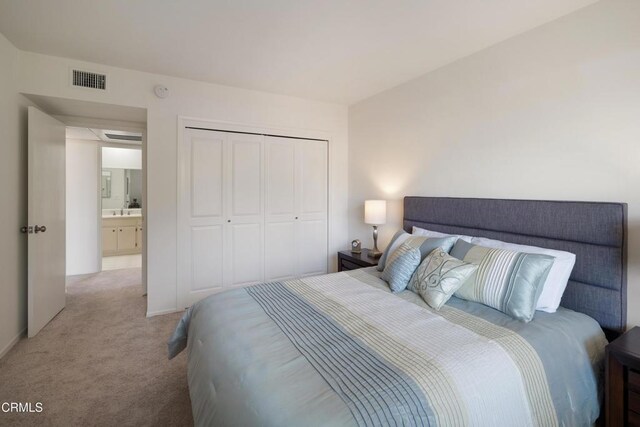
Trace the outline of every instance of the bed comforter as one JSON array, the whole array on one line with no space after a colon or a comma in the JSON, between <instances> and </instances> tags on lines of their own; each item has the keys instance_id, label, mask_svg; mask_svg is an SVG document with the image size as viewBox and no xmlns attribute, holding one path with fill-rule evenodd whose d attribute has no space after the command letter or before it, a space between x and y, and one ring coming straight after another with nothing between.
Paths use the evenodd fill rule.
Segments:
<instances>
[{"instance_id":1,"label":"bed comforter","mask_svg":"<svg viewBox=\"0 0 640 427\"><path fill-rule=\"evenodd\" d=\"M598 324L586 315L563 309L553 314L538 312L532 323L524 324L486 306L453 298L438 313L431 309L412 291L393 295L373 268L258 285L227 291L205 298L186 311L169 342L170 358L188 348L188 380L195 424L199 426L221 425L264 426L356 425L503 426L580 426L593 424L599 414L599 379L606 340Z\"/></svg>"}]
</instances>

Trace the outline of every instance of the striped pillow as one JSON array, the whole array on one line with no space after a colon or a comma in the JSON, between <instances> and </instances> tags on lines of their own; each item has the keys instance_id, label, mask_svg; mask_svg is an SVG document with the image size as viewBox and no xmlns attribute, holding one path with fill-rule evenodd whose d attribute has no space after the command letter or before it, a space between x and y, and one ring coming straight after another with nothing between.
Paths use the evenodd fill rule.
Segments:
<instances>
[{"instance_id":1,"label":"striped pillow","mask_svg":"<svg viewBox=\"0 0 640 427\"><path fill-rule=\"evenodd\" d=\"M477 265L478 269L469 277L454 295L465 300L478 302L501 311L514 318L528 323L533 318L537 301L540 296L544 282L555 260L551 256L484 247L471 244L459 239L452 250L451 255L466 262Z\"/></svg>"},{"instance_id":2,"label":"striped pillow","mask_svg":"<svg viewBox=\"0 0 640 427\"><path fill-rule=\"evenodd\" d=\"M441 238L436 238L424 236L416 236L401 230L396 232L388 245L385 249L378 263L377 270L379 271L383 271L388 260L397 249L405 242L410 242L415 247L420 247L421 255L422 260L432 251L436 248L441 247L444 251L449 252L453 246L457 239L457 236L449 236Z\"/></svg>"},{"instance_id":3,"label":"striped pillow","mask_svg":"<svg viewBox=\"0 0 640 427\"><path fill-rule=\"evenodd\" d=\"M415 246L415 242L407 241L391 254L388 259L381 277L383 280L387 281L390 287L391 291L395 293L403 291L407 286L414 272L421 261L421 254L419 246Z\"/></svg>"}]
</instances>

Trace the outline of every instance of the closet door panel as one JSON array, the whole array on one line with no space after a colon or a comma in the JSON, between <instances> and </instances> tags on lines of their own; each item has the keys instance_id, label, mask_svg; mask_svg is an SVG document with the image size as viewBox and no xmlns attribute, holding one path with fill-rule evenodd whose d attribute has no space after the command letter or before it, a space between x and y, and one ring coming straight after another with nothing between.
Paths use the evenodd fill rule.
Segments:
<instances>
[{"instance_id":1,"label":"closet door panel","mask_svg":"<svg viewBox=\"0 0 640 427\"><path fill-rule=\"evenodd\" d=\"M231 259L228 265L229 271L229 279L227 286L243 285L253 283L259 283L263 281L263 253L262 249L263 245L263 235L262 224L256 223L249 223L245 224L229 224L227 227L228 244L224 247Z\"/></svg>"},{"instance_id":2,"label":"closet door panel","mask_svg":"<svg viewBox=\"0 0 640 427\"><path fill-rule=\"evenodd\" d=\"M191 162L190 186L191 198L191 213L192 217L222 217L223 213L223 147L224 143L223 139L216 135L212 135L211 139L199 138L193 138L191 142L191 154L190 158Z\"/></svg>"},{"instance_id":3,"label":"closet door panel","mask_svg":"<svg viewBox=\"0 0 640 427\"><path fill-rule=\"evenodd\" d=\"M264 277L264 229L263 142L264 138L260 135L238 134L228 133L228 163L229 171L227 176L228 192L228 207L226 240L224 247L230 259L225 264L227 275L224 286L233 286L245 284L262 282Z\"/></svg>"},{"instance_id":4,"label":"closet door panel","mask_svg":"<svg viewBox=\"0 0 640 427\"><path fill-rule=\"evenodd\" d=\"M324 141L300 141L298 147L299 147L300 189L300 195L299 199L301 215L318 214L325 215L327 211L327 143Z\"/></svg>"},{"instance_id":5,"label":"closet door panel","mask_svg":"<svg viewBox=\"0 0 640 427\"><path fill-rule=\"evenodd\" d=\"M288 279L296 276L297 255L296 250L296 225L294 221L284 221L282 222L270 222L265 225L265 281L271 281Z\"/></svg>"},{"instance_id":6,"label":"closet door panel","mask_svg":"<svg viewBox=\"0 0 640 427\"><path fill-rule=\"evenodd\" d=\"M186 307L214 292L218 291L224 284L224 227L226 216L226 186L225 177L228 172L225 160L227 155L227 135L221 132L185 129L184 137L178 150L179 159L178 216L179 220L178 231L178 285L179 289L178 304L182 307Z\"/></svg>"},{"instance_id":7,"label":"closet door panel","mask_svg":"<svg viewBox=\"0 0 640 427\"><path fill-rule=\"evenodd\" d=\"M265 181L266 189L266 212L267 216L283 215L294 215L295 207L296 191L295 187L296 183L295 175L296 171L296 142L283 138L267 137L265 148L266 177Z\"/></svg>"},{"instance_id":8,"label":"closet door panel","mask_svg":"<svg viewBox=\"0 0 640 427\"><path fill-rule=\"evenodd\" d=\"M265 142L265 280L280 280L295 277L297 273L296 220L296 187L297 183L296 174L296 159L297 141L288 138L266 137Z\"/></svg>"},{"instance_id":9,"label":"closet door panel","mask_svg":"<svg viewBox=\"0 0 640 427\"><path fill-rule=\"evenodd\" d=\"M221 288L223 285L223 227L220 225L197 227L192 228L191 236L192 276L191 291L200 291L215 288Z\"/></svg>"},{"instance_id":10,"label":"closet door panel","mask_svg":"<svg viewBox=\"0 0 640 427\"><path fill-rule=\"evenodd\" d=\"M231 184L230 195L231 199L230 208L230 217L247 216L258 216L262 215L262 136L246 135L237 136L232 134L229 153L230 157L229 161L231 173Z\"/></svg>"},{"instance_id":11,"label":"closet door panel","mask_svg":"<svg viewBox=\"0 0 640 427\"><path fill-rule=\"evenodd\" d=\"M312 220L300 221L298 224L299 235L298 244L298 275L303 276L323 274L327 273L327 227L326 220L321 219L317 220Z\"/></svg>"},{"instance_id":12,"label":"closet door panel","mask_svg":"<svg viewBox=\"0 0 640 427\"><path fill-rule=\"evenodd\" d=\"M299 209L298 222L298 276L323 274L327 272L327 172L327 158L328 154L326 141L310 141L306 140L298 142L298 173L299 181L297 198Z\"/></svg>"}]
</instances>

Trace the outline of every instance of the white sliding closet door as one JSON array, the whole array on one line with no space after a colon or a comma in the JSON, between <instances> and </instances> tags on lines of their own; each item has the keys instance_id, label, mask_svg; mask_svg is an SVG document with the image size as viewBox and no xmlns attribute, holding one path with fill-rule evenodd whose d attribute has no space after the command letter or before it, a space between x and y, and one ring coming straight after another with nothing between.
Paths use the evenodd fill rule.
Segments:
<instances>
[{"instance_id":1,"label":"white sliding closet door","mask_svg":"<svg viewBox=\"0 0 640 427\"><path fill-rule=\"evenodd\" d=\"M327 143L323 141L304 140L269 136L265 138L266 167L265 252L265 280L280 280L293 277L327 273Z\"/></svg>"},{"instance_id":2,"label":"white sliding closet door","mask_svg":"<svg viewBox=\"0 0 640 427\"><path fill-rule=\"evenodd\" d=\"M223 288L237 285L262 282L264 277L263 225L264 219L262 177L263 173L262 160L262 136L201 130L185 129L185 137L180 150L180 220L178 236L180 251L178 265L180 304L185 307L202 298Z\"/></svg>"},{"instance_id":3,"label":"white sliding closet door","mask_svg":"<svg viewBox=\"0 0 640 427\"><path fill-rule=\"evenodd\" d=\"M228 188L228 211L227 220L228 238L224 248L230 259L227 265L226 286L238 285L262 282L264 277L263 264L264 260L263 243L264 210L263 205L263 177L262 158L263 136L257 135L227 133L228 137L227 163L231 172L227 180Z\"/></svg>"},{"instance_id":4,"label":"white sliding closet door","mask_svg":"<svg viewBox=\"0 0 640 427\"><path fill-rule=\"evenodd\" d=\"M296 218L297 208L296 198L297 190L296 185L298 180L296 178L297 141L289 138L283 138L267 137L265 141L265 200L265 281L281 280L297 276L297 230Z\"/></svg>"},{"instance_id":5,"label":"white sliding closet door","mask_svg":"<svg viewBox=\"0 0 640 427\"><path fill-rule=\"evenodd\" d=\"M310 275L327 273L327 168L328 146L326 141L320 141L232 132L201 130L185 128L179 149L178 266L178 303L181 309L209 295L227 288Z\"/></svg>"},{"instance_id":6,"label":"white sliding closet door","mask_svg":"<svg viewBox=\"0 0 640 427\"><path fill-rule=\"evenodd\" d=\"M297 201L299 214L297 223L298 233L298 268L297 275L302 276L322 274L327 273L327 241L328 237L327 222L327 154L327 141L298 140L298 156L297 163L299 180Z\"/></svg>"},{"instance_id":7,"label":"white sliding closet door","mask_svg":"<svg viewBox=\"0 0 640 427\"><path fill-rule=\"evenodd\" d=\"M181 186L180 193L181 197L179 206L181 221L178 232L180 256L178 264L181 305L185 307L215 291L222 288L225 283L225 259L224 246L226 230L226 199L225 177L228 173L225 159L227 133L196 130L185 130L185 137L181 148Z\"/></svg>"}]
</instances>

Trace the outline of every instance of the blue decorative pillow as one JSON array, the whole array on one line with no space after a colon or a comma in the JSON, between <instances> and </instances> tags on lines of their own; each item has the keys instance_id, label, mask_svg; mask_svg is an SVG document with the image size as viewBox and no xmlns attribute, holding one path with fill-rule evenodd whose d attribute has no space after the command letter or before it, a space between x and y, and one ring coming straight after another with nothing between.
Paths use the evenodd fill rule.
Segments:
<instances>
[{"instance_id":1,"label":"blue decorative pillow","mask_svg":"<svg viewBox=\"0 0 640 427\"><path fill-rule=\"evenodd\" d=\"M436 238L424 236L418 236L407 233L401 229L395 234L383 253L378 263L377 270L382 271L384 270L388 260L403 243L407 242L411 242L413 247L419 247L420 249L422 260L432 251L436 248L441 247L445 252L449 252L458 239L457 236L448 236L441 238Z\"/></svg>"},{"instance_id":2,"label":"blue decorative pillow","mask_svg":"<svg viewBox=\"0 0 640 427\"><path fill-rule=\"evenodd\" d=\"M405 242L398 247L388 258L383 272L381 278L388 282L391 290L395 293L403 291L407 286L414 272L421 262L421 254L420 247L411 244L411 242Z\"/></svg>"},{"instance_id":3,"label":"blue decorative pillow","mask_svg":"<svg viewBox=\"0 0 640 427\"><path fill-rule=\"evenodd\" d=\"M478 246L459 240L451 251L451 255L468 263L475 264L478 268L462 285L455 293L456 297L484 304L501 311L518 320L529 322L534 317L536 304L540 296L544 282L554 262L554 257L546 255L535 254Z\"/></svg>"},{"instance_id":4,"label":"blue decorative pillow","mask_svg":"<svg viewBox=\"0 0 640 427\"><path fill-rule=\"evenodd\" d=\"M477 266L460 260L449 255L441 248L437 248L428 255L417 268L408 285L408 289L420 294L427 304L438 311L463 284L467 278L477 270Z\"/></svg>"}]
</instances>

